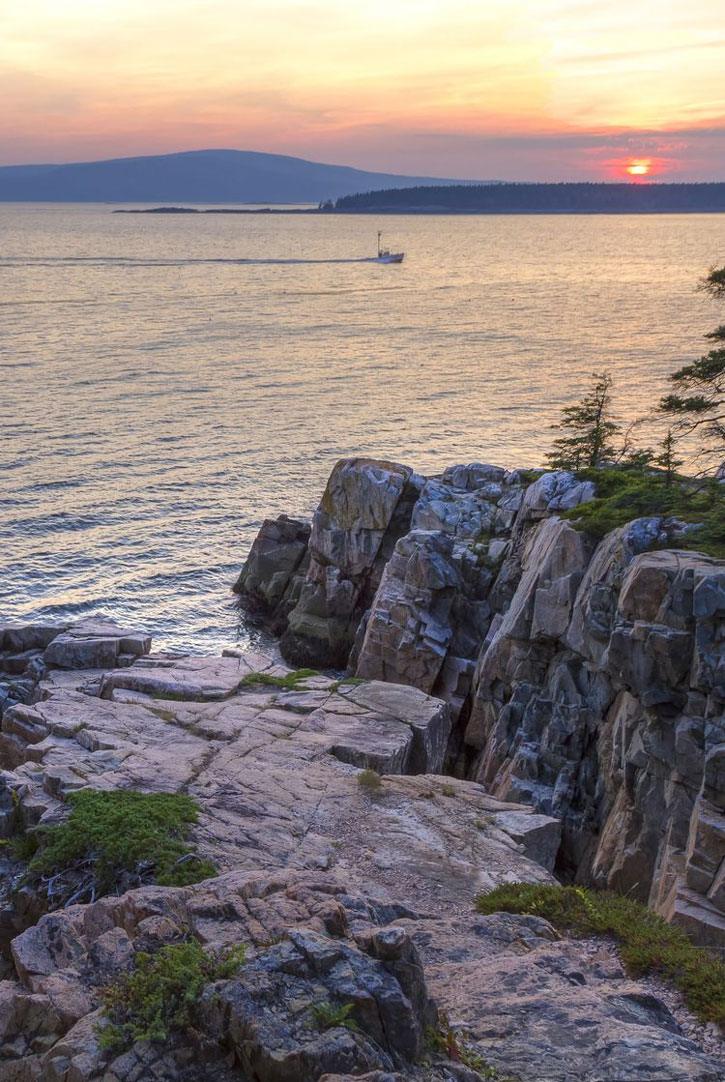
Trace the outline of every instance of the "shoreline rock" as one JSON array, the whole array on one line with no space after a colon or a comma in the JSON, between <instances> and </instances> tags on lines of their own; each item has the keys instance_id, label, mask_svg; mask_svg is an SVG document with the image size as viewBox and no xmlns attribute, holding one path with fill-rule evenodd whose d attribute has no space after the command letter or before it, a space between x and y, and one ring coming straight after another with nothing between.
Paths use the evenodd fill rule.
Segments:
<instances>
[{"instance_id":1,"label":"shoreline rock","mask_svg":"<svg viewBox=\"0 0 725 1082\"><path fill-rule=\"evenodd\" d=\"M20 826L59 820L69 793L84 786L188 793L200 807L193 838L200 856L215 861L221 875L189 887L141 886L116 896L88 900L39 916L22 890L15 901L16 926L0 996L1 1082L184 1082L306 1082L364 1076L420 1082L474 1081L472 1070L425 1049L424 1034L443 1008L470 1053L503 1072L515 1064L520 1078L575 1082L586 1069L613 1070L634 1082L643 1063L654 1065L665 1082L712 1082L721 1065L680 1032L655 996L643 1001L639 983L626 980L616 963L588 965L580 949L538 918L474 913L474 894L511 879L547 883L561 833L559 821L524 805L495 799L478 783L440 774L451 723L449 706L419 689L377 681L346 683L320 675L277 687L287 671L260 655L229 653L220 659L141 654L129 667L82 670L48 668L33 689L32 702L6 708L0 728L0 831L6 837ZM245 941L249 959L238 975L211 987L197 1006L204 1047L180 1036L164 1046L142 1044L120 1054L99 1049L100 988L132 966L134 955L192 935L211 951ZM358 1030L315 1028L313 1008L321 1002L348 1004ZM357 782L361 769L373 761L382 773L379 787L369 793ZM567 1065L573 1031L579 1033L577 1058Z\"/></svg>"},{"instance_id":2,"label":"shoreline rock","mask_svg":"<svg viewBox=\"0 0 725 1082\"><path fill-rule=\"evenodd\" d=\"M495 795L534 804L540 812L561 818L564 832L558 867L581 881L627 891L683 925L703 944L725 948L725 810L705 774L717 775L725 747L725 563L698 553L664 549L672 531L664 516L636 520L596 543L559 516L594 497L594 486L562 471L541 474L529 484L526 473L478 463L452 467L433 479L418 478L401 466L351 458L336 464L310 532L308 571L301 555L293 594L300 599L287 612L272 610L284 649L294 639L294 657L314 657L317 664L344 666L357 677L412 685L449 703L453 722L446 770L484 783ZM374 543L367 532L375 517L368 505L375 483L385 493ZM405 477L412 504L391 524ZM277 559L273 545L265 553L272 578Z\"/></svg>"}]
</instances>

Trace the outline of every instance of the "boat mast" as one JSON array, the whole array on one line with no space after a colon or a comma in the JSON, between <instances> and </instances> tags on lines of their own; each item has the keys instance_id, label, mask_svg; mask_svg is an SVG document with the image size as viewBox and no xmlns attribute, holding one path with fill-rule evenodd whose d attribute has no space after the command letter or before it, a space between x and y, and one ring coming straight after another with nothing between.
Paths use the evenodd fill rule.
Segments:
<instances>
[{"instance_id":1,"label":"boat mast","mask_svg":"<svg viewBox=\"0 0 725 1082\"><path fill-rule=\"evenodd\" d=\"M377 231L377 243L378 251L377 253L379 258L381 254L381 231Z\"/></svg>"}]
</instances>

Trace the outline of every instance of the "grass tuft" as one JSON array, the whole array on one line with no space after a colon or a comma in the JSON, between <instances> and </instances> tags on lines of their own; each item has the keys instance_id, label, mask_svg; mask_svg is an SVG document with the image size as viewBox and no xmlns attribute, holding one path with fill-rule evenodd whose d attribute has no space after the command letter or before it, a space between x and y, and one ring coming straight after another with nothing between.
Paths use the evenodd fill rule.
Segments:
<instances>
[{"instance_id":1,"label":"grass tuft","mask_svg":"<svg viewBox=\"0 0 725 1082\"><path fill-rule=\"evenodd\" d=\"M623 964L630 975L638 977L653 973L670 980L682 993L689 1007L700 1019L725 1025L725 964L714 959L705 949L694 946L681 928L669 924L646 906L611 892L602 892L575 887L510 883L478 896L476 906L478 913L489 914L500 912L525 913L545 918L559 930L576 935L605 935L615 937L619 942Z\"/></svg>"},{"instance_id":2,"label":"grass tuft","mask_svg":"<svg viewBox=\"0 0 725 1082\"><path fill-rule=\"evenodd\" d=\"M98 1028L99 1045L104 1049L117 1050L128 1049L137 1041L166 1042L173 1033L193 1031L197 1003L206 986L215 981L229 978L235 975L244 962L245 954L243 945L232 947L217 958L206 952L198 941L192 940L179 944L167 945L152 955L140 951L135 957L133 971L121 976L117 982L105 988L102 993L104 1024Z\"/></svg>"},{"instance_id":3,"label":"grass tuft","mask_svg":"<svg viewBox=\"0 0 725 1082\"><path fill-rule=\"evenodd\" d=\"M365 789L372 792L380 789L381 785L381 777L374 769L366 768L357 776L358 784Z\"/></svg>"}]
</instances>

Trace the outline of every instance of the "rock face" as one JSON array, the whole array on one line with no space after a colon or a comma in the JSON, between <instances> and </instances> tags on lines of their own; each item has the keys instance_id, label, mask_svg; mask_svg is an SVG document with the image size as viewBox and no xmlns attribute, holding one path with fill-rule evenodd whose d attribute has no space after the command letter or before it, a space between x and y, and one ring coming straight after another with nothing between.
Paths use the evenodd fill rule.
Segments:
<instances>
[{"instance_id":1,"label":"rock face","mask_svg":"<svg viewBox=\"0 0 725 1082\"><path fill-rule=\"evenodd\" d=\"M377 681L344 684L322 675L275 688L285 671L261 656L228 653L222 658L143 657L123 668L45 671L29 702L5 710L0 731L0 834L62 818L67 794L82 786L188 793L201 809L193 836L199 855L216 862L220 876L183 888L144 886L100 899L80 895L68 906L38 917L28 886L1 913L9 960L0 988L0 1080L6 1082L279 1082L366 1078L371 1082L476 1082L470 1069L426 1047L426 1033L445 1008L464 1047L501 1071L514 1064L521 1077L563 1082L610 1076L637 1082L650 1067L665 1082L714 1082L721 1066L682 1034L662 1003L625 978L615 961L593 967L545 922L531 917L478 917L473 910L474 893L509 880L547 881L559 843L561 822L526 805L494 798L478 783L440 775L452 723L448 705L417 688ZM102 989L133 966L134 956L194 936L212 953L236 943L247 944L247 961L237 974L207 987L195 1011L197 1036L178 1034L165 1044L139 1043L119 1054L100 1046ZM360 768L372 766L384 775L370 792L359 783ZM717 787L721 764L713 758L708 785ZM576 1059L568 1057L573 1032L578 1034Z\"/></svg>"},{"instance_id":2,"label":"rock face","mask_svg":"<svg viewBox=\"0 0 725 1082\"><path fill-rule=\"evenodd\" d=\"M581 880L628 892L682 923L702 942L725 946L725 829L721 764L725 741L725 563L695 553L653 550L670 542L678 524L660 517L635 520L596 543L560 517L594 496L594 486L562 471L544 474L527 486L524 474L481 464L453 467L428 480L382 472L386 497L366 519L371 465L348 459L336 466L312 528L309 570L282 642L298 644L294 656L327 665L345 665L359 677L414 686L449 703L454 724L448 751L448 766L484 784L496 796L533 803L540 812L562 819L561 867ZM380 525L372 541L360 523ZM309 654L301 644L315 640Z\"/></svg>"},{"instance_id":3,"label":"rock face","mask_svg":"<svg viewBox=\"0 0 725 1082\"><path fill-rule=\"evenodd\" d=\"M263 524L233 590L252 602L256 602L262 611L274 615L274 625L280 634L284 629L287 616L299 599L299 590L309 566L308 546L310 534L309 524L280 515L277 520L266 520Z\"/></svg>"},{"instance_id":4,"label":"rock face","mask_svg":"<svg viewBox=\"0 0 725 1082\"><path fill-rule=\"evenodd\" d=\"M392 463L364 459L342 460L332 472L320 505L313 519L309 542L309 564L297 603L289 614L281 643L283 656L294 665L340 667L345 665L361 618L378 586L383 569L398 538L408 530L413 505L419 493L420 483L409 468Z\"/></svg>"}]
</instances>

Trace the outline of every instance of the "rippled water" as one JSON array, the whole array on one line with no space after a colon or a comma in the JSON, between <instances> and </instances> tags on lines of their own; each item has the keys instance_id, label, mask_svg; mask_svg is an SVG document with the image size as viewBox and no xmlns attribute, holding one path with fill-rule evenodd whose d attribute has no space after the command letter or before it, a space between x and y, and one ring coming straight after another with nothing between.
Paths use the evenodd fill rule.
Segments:
<instances>
[{"instance_id":1,"label":"rippled water","mask_svg":"<svg viewBox=\"0 0 725 1082\"><path fill-rule=\"evenodd\" d=\"M312 511L334 460L351 453L390 457L433 473L456 461L484 460L512 466L540 464L561 406L578 398L593 369L614 371L618 408L624 420L647 411L663 390L664 375L702 349L701 335L718 321L711 303L693 291L696 279L725 256L725 216L477 217L260 217L111 215L109 207L0 206L2 413L0 516L0 619L23 620L100 612L154 632L156 645L209 651L245 638L228 589L264 516ZM408 251L402 267L356 261L371 254L379 225L392 246Z\"/></svg>"}]
</instances>

